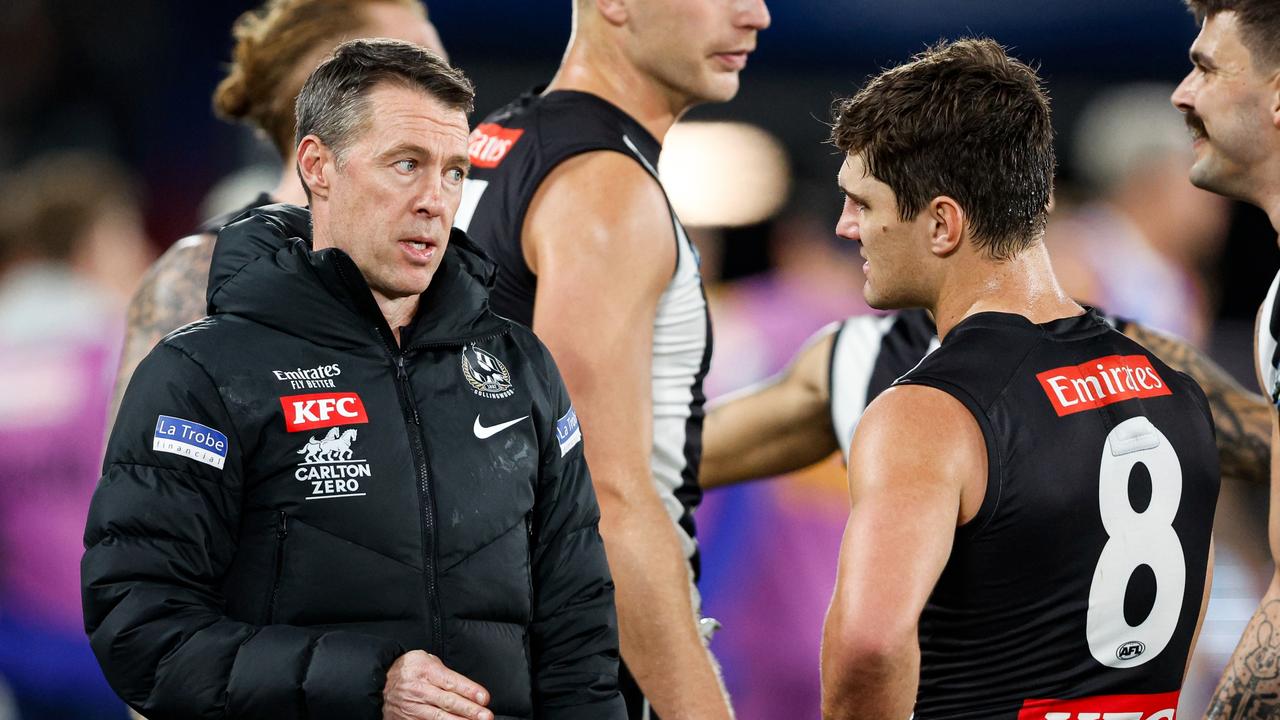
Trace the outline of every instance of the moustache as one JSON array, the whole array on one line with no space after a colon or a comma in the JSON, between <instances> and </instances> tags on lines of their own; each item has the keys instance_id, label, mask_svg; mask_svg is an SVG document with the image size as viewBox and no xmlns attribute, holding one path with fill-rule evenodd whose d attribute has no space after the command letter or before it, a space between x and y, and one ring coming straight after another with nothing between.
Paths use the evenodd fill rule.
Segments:
<instances>
[{"instance_id":1,"label":"moustache","mask_svg":"<svg viewBox=\"0 0 1280 720\"><path fill-rule=\"evenodd\" d=\"M1184 121L1192 136L1196 139L1207 138L1208 134L1203 122L1198 116L1191 112L1184 113Z\"/></svg>"}]
</instances>

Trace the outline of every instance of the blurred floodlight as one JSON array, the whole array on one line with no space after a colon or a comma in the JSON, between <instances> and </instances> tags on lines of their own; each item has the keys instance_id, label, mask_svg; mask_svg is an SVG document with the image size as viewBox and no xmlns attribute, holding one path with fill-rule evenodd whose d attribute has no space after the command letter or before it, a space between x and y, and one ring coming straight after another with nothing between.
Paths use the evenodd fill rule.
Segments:
<instances>
[{"instance_id":1,"label":"blurred floodlight","mask_svg":"<svg viewBox=\"0 0 1280 720\"><path fill-rule=\"evenodd\" d=\"M663 183L680 220L688 226L739 226L757 223L772 217L786 202L790 180L790 169L785 151L779 141L765 130L748 124L723 122L682 122L676 124L666 136L658 166Z\"/></svg>"}]
</instances>

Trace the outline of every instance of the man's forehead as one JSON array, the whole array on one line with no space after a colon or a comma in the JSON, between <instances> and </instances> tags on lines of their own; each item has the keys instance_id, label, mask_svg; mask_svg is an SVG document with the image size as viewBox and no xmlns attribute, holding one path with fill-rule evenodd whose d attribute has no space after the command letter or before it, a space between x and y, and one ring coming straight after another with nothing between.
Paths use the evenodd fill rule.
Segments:
<instances>
[{"instance_id":1,"label":"man's forehead","mask_svg":"<svg viewBox=\"0 0 1280 720\"><path fill-rule=\"evenodd\" d=\"M371 114L375 126L380 124L389 127L404 125L419 126L429 132L447 134L460 134L464 139L470 133L466 114L460 109L451 107L425 91L393 83L381 83L369 91L369 98L373 106Z\"/></svg>"}]
</instances>

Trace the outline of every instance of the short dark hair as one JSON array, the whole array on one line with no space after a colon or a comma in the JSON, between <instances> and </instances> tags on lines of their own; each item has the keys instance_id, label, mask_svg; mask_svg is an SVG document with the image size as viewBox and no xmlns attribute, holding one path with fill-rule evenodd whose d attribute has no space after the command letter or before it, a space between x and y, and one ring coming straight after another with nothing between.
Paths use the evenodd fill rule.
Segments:
<instances>
[{"instance_id":1,"label":"short dark hair","mask_svg":"<svg viewBox=\"0 0 1280 720\"><path fill-rule=\"evenodd\" d=\"M368 94L375 85L385 82L397 83L409 88L421 90L450 108L469 113L473 110L474 86L465 75L431 50L409 42L385 39L359 39L343 43L336 48L333 55L318 66L304 83L296 102L296 143L308 135L315 135L341 158L343 151L368 121Z\"/></svg>"},{"instance_id":2,"label":"short dark hair","mask_svg":"<svg viewBox=\"0 0 1280 720\"><path fill-rule=\"evenodd\" d=\"M1268 70L1280 65L1280 4L1273 0L1186 0L1187 6L1195 16L1198 23L1203 24L1206 19L1223 12L1235 12L1241 25L1242 41L1255 59Z\"/></svg>"},{"instance_id":3,"label":"short dark hair","mask_svg":"<svg viewBox=\"0 0 1280 720\"><path fill-rule=\"evenodd\" d=\"M901 220L913 219L934 198L945 194L957 200L971 219L973 241L995 259L1008 259L1043 236L1055 167L1049 100L1034 69L1011 57L991 39L964 39L938 44L915 56L911 61L875 76L853 97L835 102L831 142L843 152L862 156L869 174L888 185L895 194Z\"/></svg>"}]
</instances>

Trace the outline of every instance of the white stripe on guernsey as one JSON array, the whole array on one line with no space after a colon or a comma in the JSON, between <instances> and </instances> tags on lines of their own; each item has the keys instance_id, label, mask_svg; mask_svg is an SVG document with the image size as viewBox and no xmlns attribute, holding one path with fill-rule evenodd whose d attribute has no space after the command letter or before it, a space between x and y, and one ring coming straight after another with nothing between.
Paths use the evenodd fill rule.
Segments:
<instances>
[{"instance_id":1,"label":"white stripe on guernsey","mask_svg":"<svg viewBox=\"0 0 1280 720\"><path fill-rule=\"evenodd\" d=\"M1280 286L1280 272L1278 272L1269 289L1260 311L1257 324L1256 351L1256 365L1260 377L1265 386L1263 391L1270 399L1274 398L1277 380L1280 373L1272 363L1277 343L1277 339L1271 335L1270 328L1272 315Z\"/></svg>"},{"instance_id":2,"label":"white stripe on guernsey","mask_svg":"<svg viewBox=\"0 0 1280 720\"><path fill-rule=\"evenodd\" d=\"M706 307L699 274L690 242L682 227L676 222L678 256L676 272L659 300L655 321L653 341L652 378L654 433L651 460L653 478L670 517L676 523L684 516L684 508L674 493L684 482L682 474L689 463L685 453L688 438L687 423L692 411L693 389L700 372L707 343ZM696 542L680 527L680 538L686 557L692 557L696 549Z\"/></svg>"},{"instance_id":3,"label":"white stripe on guernsey","mask_svg":"<svg viewBox=\"0 0 1280 720\"><path fill-rule=\"evenodd\" d=\"M852 434L866 407L869 382L882 346L883 338L893 326L897 316L880 317L868 315L848 318L836 339L836 345L831 357L831 385L830 390L832 422L842 453L847 465Z\"/></svg>"},{"instance_id":4,"label":"white stripe on guernsey","mask_svg":"<svg viewBox=\"0 0 1280 720\"><path fill-rule=\"evenodd\" d=\"M660 177L656 168L649 162L631 139L624 133L622 137L624 144L629 148L648 171L656 178Z\"/></svg>"}]
</instances>

